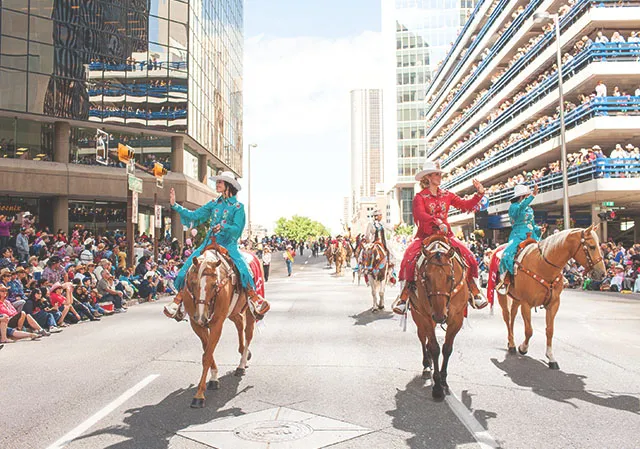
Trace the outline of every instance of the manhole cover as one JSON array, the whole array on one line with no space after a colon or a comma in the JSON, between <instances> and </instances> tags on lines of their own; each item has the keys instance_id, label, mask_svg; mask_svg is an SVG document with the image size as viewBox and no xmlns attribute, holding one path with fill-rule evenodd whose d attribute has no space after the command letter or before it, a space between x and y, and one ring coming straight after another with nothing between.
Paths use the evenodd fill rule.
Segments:
<instances>
[{"instance_id":1,"label":"manhole cover","mask_svg":"<svg viewBox=\"0 0 640 449\"><path fill-rule=\"evenodd\" d=\"M303 423L290 421L263 421L245 424L233 430L235 435L245 440L257 442L273 443L293 441L307 437L313 433L313 428Z\"/></svg>"}]
</instances>

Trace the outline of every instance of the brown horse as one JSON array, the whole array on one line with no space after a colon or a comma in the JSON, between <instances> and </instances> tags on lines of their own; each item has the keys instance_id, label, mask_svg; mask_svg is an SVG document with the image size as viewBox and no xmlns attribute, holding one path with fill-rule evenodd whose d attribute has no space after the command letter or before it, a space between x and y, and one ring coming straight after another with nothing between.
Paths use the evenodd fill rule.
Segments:
<instances>
[{"instance_id":1,"label":"brown horse","mask_svg":"<svg viewBox=\"0 0 640 449\"><path fill-rule=\"evenodd\" d=\"M450 244L446 236L434 235L424 240L416 266L416 290L409 299L423 354L423 378L429 377L433 365L433 375L432 397L440 401L448 391L447 376L448 362L453 349L453 343L456 335L462 326L469 295L468 285L466 281L466 267L461 257ZM443 361L439 368L440 347L437 340L435 331L437 324L446 324L446 335L442 349Z\"/></svg>"},{"instance_id":2,"label":"brown horse","mask_svg":"<svg viewBox=\"0 0 640 449\"><path fill-rule=\"evenodd\" d=\"M340 242L333 248L333 257L336 269L335 273L337 277L343 275L343 267L345 263L346 259L346 251L344 247Z\"/></svg>"},{"instance_id":3,"label":"brown horse","mask_svg":"<svg viewBox=\"0 0 640 449\"><path fill-rule=\"evenodd\" d=\"M365 243L363 238L358 244L354 252L354 258L355 256L357 271L355 268L352 275L354 284L357 278L358 285L360 285L362 276L364 272L364 267Z\"/></svg>"},{"instance_id":4,"label":"brown horse","mask_svg":"<svg viewBox=\"0 0 640 449\"><path fill-rule=\"evenodd\" d=\"M203 408L205 400L205 389L214 390L219 389L218 370L214 357L214 352L221 336L224 321L228 318L236 325L239 342L238 350L241 355L240 363L235 372L236 376L242 376L245 372L251 354L249 347L254 334L255 320L247 305L247 294L239 285L239 280L230 262L222 255L223 249L208 249L199 257L193 259L193 263L186 275L185 288L181 291L184 307L190 318L191 327L201 340L203 349L202 372L197 391L191 403L191 408ZM210 370L211 378L207 385L207 378Z\"/></svg>"},{"instance_id":5,"label":"brown horse","mask_svg":"<svg viewBox=\"0 0 640 449\"><path fill-rule=\"evenodd\" d=\"M585 268L585 273L593 272L593 279L602 279L606 272L597 235L597 226L591 226L585 229L571 229L557 233L542 241L538 245L532 244L525 247L516 259L516 274L508 289L507 295L498 295L508 333L508 353L516 353L514 338L514 324L518 309L521 305L521 313L525 327L525 340L517 349L523 355L528 352L529 342L533 333L531 322L531 307L544 307L546 312L546 355L549 367L553 369L560 369L553 355L552 344L554 329L554 320L560 304L560 296L564 287L564 278L561 272L571 258ZM498 256L494 252L493 259Z\"/></svg>"},{"instance_id":6,"label":"brown horse","mask_svg":"<svg viewBox=\"0 0 640 449\"><path fill-rule=\"evenodd\" d=\"M331 267L334 260L334 250L333 245L329 243L324 253L327 259L328 267Z\"/></svg>"}]
</instances>

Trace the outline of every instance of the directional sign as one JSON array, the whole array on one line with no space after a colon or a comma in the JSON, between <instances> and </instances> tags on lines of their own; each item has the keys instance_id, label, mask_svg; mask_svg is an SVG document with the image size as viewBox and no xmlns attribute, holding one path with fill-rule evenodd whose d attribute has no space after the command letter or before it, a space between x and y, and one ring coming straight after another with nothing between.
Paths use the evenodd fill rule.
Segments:
<instances>
[{"instance_id":1,"label":"directional sign","mask_svg":"<svg viewBox=\"0 0 640 449\"><path fill-rule=\"evenodd\" d=\"M132 192L141 193L142 193L143 189L143 184L142 179L131 175L128 175L128 187Z\"/></svg>"},{"instance_id":2,"label":"directional sign","mask_svg":"<svg viewBox=\"0 0 640 449\"><path fill-rule=\"evenodd\" d=\"M138 222L138 192L134 191L133 190L132 197L132 213L131 222L135 224L139 223Z\"/></svg>"},{"instance_id":3,"label":"directional sign","mask_svg":"<svg viewBox=\"0 0 640 449\"><path fill-rule=\"evenodd\" d=\"M603 202L602 205L604 207L612 207L614 206L614 202L610 201L606 201L608 202Z\"/></svg>"}]
</instances>

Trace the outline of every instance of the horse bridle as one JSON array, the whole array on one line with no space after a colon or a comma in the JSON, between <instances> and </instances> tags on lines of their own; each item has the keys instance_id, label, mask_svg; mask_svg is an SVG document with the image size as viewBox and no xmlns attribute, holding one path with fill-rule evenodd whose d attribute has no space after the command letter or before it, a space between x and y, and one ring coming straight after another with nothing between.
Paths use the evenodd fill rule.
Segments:
<instances>
[{"instance_id":1,"label":"horse bridle","mask_svg":"<svg viewBox=\"0 0 640 449\"><path fill-rule=\"evenodd\" d=\"M455 278L455 270L453 264L453 256L449 257L448 263L433 263L432 259L440 255L440 252L428 252L431 254L426 257L426 261L424 265L432 264L435 266L439 266L443 267L448 265L450 269L450 275L447 276L450 283L451 292L443 291L427 292L427 298L430 308L433 309L432 297L438 296L442 296L446 298L446 310L449 310L450 301L452 296L454 296L459 292L463 285L465 280L465 273L461 276L461 280L458 284L454 286ZM422 280L426 282L426 277L422 271Z\"/></svg>"},{"instance_id":2,"label":"horse bridle","mask_svg":"<svg viewBox=\"0 0 640 449\"><path fill-rule=\"evenodd\" d=\"M583 250L589 267L585 267L585 272L587 273L591 272L594 267L604 259L600 255L597 260L594 261L591 255L587 246L585 229L581 230L581 244L576 250L571 257L571 259L575 259L575 256L581 248ZM548 264L554 267L559 269L563 269L563 267L557 265L547 259L539 244L538 245L539 251L544 261Z\"/></svg>"},{"instance_id":3,"label":"horse bridle","mask_svg":"<svg viewBox=\"0 0 640 449\"><path fill-rule=\"evenodd\" d=\"M217 297L220 292L232 278L229 274L225 279L221 281L217 279L215 284L214 291L209 300L200 298L196 300L195 297L188 287L184 289L188 294L191 298L197 308L198 305L205 305L209 302L209 310L210 312L207 318L207 323L211 320L212 316L211 312L215 304Z\"/></svg>"}]
</instances>

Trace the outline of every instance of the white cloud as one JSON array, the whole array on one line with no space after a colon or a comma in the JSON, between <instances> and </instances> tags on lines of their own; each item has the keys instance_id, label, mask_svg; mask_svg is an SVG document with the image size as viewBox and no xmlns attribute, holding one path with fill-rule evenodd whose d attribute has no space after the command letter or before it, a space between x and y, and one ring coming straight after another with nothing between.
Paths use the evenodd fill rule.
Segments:
<instances>
[{"instance_id":1,"label":"white cloud","mask_svg":"<svg viewBox=\"0 0 640 449\"><path fill-rule=\"evenodd\" d=\"M343 197L349 193L350 91L354 89L382 87L381 33L364 32L356 37L335 39L315 37L279 38L257 36L245 40L244 85L244 134L245 148L251 142L259 145L252 150L252 222L270 227L280 216L303 215L313 217L338 232L343 209ZM241 198L246 202L247 191L242 191ZM247 158L245 153L245 176Z\"/></svg>"}]
</instances>

